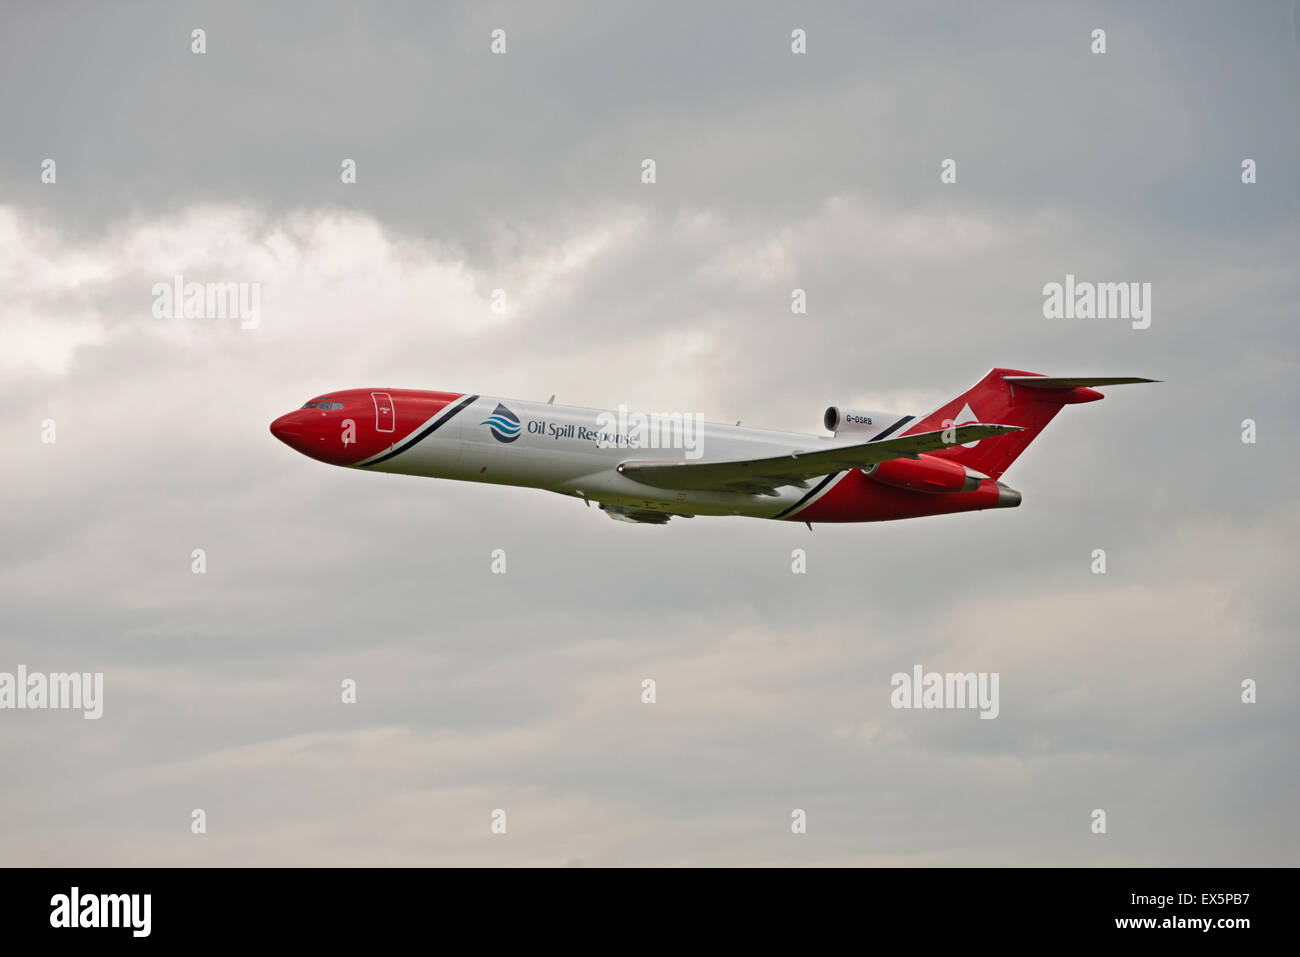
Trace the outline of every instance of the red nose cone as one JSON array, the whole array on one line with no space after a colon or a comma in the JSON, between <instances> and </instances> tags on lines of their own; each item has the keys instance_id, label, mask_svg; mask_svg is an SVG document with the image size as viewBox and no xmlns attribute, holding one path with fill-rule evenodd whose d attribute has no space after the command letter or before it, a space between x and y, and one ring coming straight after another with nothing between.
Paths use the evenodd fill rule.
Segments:
<instances>
[{"instance_id":1,"label":"red nose cone","mask_svg":"<svg viewBox=\"0 0 1300 957\"><path fill-rule=\"evenodd\" d=\"M289 413L278 418L271 423L270 428L271 433L278 439L291 447L296 448L301 436L301 422L297 420L295 413Z\"/></svg>"}]
</instances>

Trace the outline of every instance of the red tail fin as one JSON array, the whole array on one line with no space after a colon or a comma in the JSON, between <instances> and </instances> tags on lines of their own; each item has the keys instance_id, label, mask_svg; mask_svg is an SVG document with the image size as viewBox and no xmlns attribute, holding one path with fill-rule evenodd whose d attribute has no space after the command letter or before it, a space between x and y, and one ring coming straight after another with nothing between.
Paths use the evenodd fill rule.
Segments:
<instances>
[{"instance_id":1,"label":"red tail fin","mask_svg":"<svg viewBox=\"0 0 1300 957\"><path fill-rule=\"evenodd\" d=\"M970 389L942 406L908 429L908 433L930 431L971 422L1020 426L1024 430L978 441L967 447L959 445L929 454L951 460L994 478L1000 477L1064 405L1098 400L1105 396L1087 387L1057 385L1067 380L1044 379L1044 383L1053 383L1049 388L1030 388L1019 382L1008 382L1004 377L1029 377L1037 374L996 367Z\"/></svg>"}]
</instances>

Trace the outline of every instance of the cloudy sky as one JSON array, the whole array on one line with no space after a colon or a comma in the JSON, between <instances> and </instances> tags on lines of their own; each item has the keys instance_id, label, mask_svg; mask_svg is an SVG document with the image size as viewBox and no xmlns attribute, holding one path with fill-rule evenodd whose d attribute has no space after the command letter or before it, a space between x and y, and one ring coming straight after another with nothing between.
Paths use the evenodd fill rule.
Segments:
<instances>
[{"instance_id":1,"label":"cloudy sky","mask_svg":"<svg viewBox=\"0 0 1300 957\"><path fill-rule=\"evenodd\" d=\"M1238 4L304 4L5 4L0 16L0 440L0 670L104 672L104 714L0 710L0 863L95 865L1295 864L1300 851L1295 562L1300 516L1294 491L1300 288L1300 22L1292 0ZM325 391L365 386L443 389L601 407L698 410L708 418L817 433L827 404L927 413L999 364L1056 375L1147 375L1164 383L1115 389L1103 403L1067 409L1005 476L1025 497L1021 508L876 525L832 526L706 518L636 527L543 492L351 472L297 456L266 431L272 418ZM914 667L1000 674L1001 712L894 710L889 678ZM1065 278L1152 283L1152 323L1044 319L1042 288ZM152 287L175 277L261 284L260 323L154 317ZM807 315L791 314L794 288L807 290ZM641 704L642 679L657 681L657 703ZM791 573L794 548L807 550L807 574ZM792 810L807 812L807 834L791 834Z\"/></svg>"}]
</instances>

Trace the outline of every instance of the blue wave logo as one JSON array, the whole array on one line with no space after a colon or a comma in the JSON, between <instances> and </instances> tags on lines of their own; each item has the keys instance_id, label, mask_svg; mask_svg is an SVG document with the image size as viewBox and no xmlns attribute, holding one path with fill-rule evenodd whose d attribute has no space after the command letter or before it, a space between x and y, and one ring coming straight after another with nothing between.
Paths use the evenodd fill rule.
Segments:
<instances>
[{"instance_id":1,"label":"blue wave logo","mask_svg":"<svg viewBox=\"0 0 1300 957\"><path fill-rule=\"evenodd\" d=\"M520 419L502 404L498 403L493 413L480 424L489 426L490 433L500 442L507 443L514 442L519 438L521 431Z\"/></svg>"}]
</instances>

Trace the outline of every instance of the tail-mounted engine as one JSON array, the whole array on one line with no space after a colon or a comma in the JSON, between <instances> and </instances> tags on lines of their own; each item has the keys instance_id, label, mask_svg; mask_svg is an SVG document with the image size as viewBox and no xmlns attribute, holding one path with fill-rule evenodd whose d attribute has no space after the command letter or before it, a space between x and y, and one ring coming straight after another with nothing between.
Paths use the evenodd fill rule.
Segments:
<instances>
[{"instance_id":1,"label":"tail-mounted engine","mask_svg":"<svg viewBox=\"0 0 1300 957\"><path fill-rule=\"evenodd\" d=\"M900 419L897 414L849 409L837 407L828 407L824 414L824 425L826 429L838 435L862 432L867 433L877 433Z\"/></svg>"},{"instance_id":2,"label":"tail-mounted engine","mask_svg":"<svg viewBox=\"0 0 1300 957\"><path fill-rule=\"evenodd\" d=\"M976 490L988 476L962 465L922 453L917 459L894 459L866 467L862 471L872 479L886 485L916 491L936 493L950 493Z\"/></svg>"}]
</instances>

